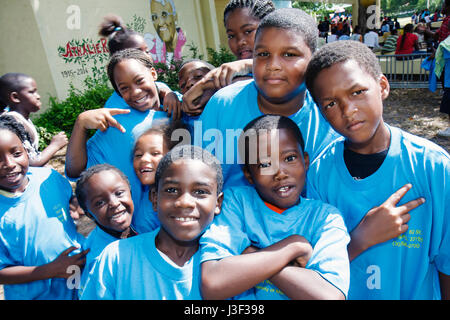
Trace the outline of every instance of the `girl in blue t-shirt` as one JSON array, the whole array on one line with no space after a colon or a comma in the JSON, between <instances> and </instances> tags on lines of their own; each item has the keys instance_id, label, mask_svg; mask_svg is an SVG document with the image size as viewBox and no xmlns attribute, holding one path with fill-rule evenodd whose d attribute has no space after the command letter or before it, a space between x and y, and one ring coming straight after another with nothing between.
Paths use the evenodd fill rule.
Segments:
<instances>
[{"instance_id":1,"label":"girl in blue t-shirt","mask_svg":"<svg viewBox=\"0 0 450 320\"><path fill-rule=\"evenodd\" d=\"M104 108L85 111L77 117L68 146L66 158L66 173L68 177L77 178L85 168L102 163L108 163L120 169L130 180L133 198L136 204L140 198L141 188L139 180L134 172L131 159L132 151L136 137L152 126L154 120L159 118L168 119L165 112L151 110L159 108L160 103L155 82L157 75L150 56L138 49L125 49L114 53L108 65L108 75L115 90L131 108L127 109L119 108ZM98 129L95 135L87 141L87 133L88 129Z\"/></svg>"},{"instance_id":2,"label":"girl in blue t-shirt","mask_svg":"<svg viewBox=\"0 0 450 320\"><path fill-rule=\"evenodd\" d=\"M77 297L76 286L70 286L66 280L73 274L67 270L72 266L83 266L87 251L78 252L85 239L76 232L76 228L69 214L69 201L73 192L69 182L58 173L52 169L44 167L29 167L29 159L22 142L27 140L27 133L22 125L14 120L11 116L3 115L0 119L0 284L4 284L5 299L73 299Z\"/></svg>"},{"instance_id":3,"label":"girl in blue t-shirt","mask_svg":"<svg viewBox=\"0 0 450 320\"><path fill-rule=\"evenodd\" d=\"M80 178L77 182L75 192L79 203L85 214L95 222L96 227L89 235L84 246L90 250L86 257L86 265L83 271L81 282L81 288L83 287L95 262L102 251L107 245L116 240L132 237L137 234L131 225L134 208L134 204L131 195L130 185L128 179L120 170L113 166L108 164L100 164L89 168L82 173Z\"/></svg>"},{"instance_id":4,"label":"girl in blue t-shirt","mask_svg":"<svg viewBox=\"0 0 450 320\"><path fill-rule=\"evenodd\" d=\"M162 120L143 133L136 141L133 151L133 168L142 185L142 192L138 208L133 217L133 227L140 233L150 232L157 228L160 224L156 214L153 210L150 198L150 191L155 182L155 176L157 167L162 157L178 143L178 140L173 140L172 135L174 132L179 133L183 136L190 136L189 131L182 121L174 121L170 122Z\"/></svg>"}]
</instances>

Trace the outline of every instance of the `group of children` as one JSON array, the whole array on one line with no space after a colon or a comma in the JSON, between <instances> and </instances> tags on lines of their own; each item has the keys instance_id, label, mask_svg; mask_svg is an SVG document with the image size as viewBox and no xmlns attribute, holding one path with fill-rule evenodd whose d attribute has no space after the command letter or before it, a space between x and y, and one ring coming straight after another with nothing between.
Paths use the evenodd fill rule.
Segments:
<instances>
[{"instance_id":1,"label":"group of children","mask_svg":"<svg viewBox=\"0 0 450 320\"><path fill-rule=\"evenodd\" d=\"M300 9L275 9L269 0L231 0L225 10L224 18L231 49L239 60L211 70L211 66L199 60L187 61L180 70L180 95L157 81L157 75L142 37L126 29L119 19L108 17L102 27L102 34L108 36L111 54L107 69L114 92L103 109L86 111L78 116L67 148L66 177L77 180L75 192L79 205L97 226L86 239L77 233L69 213L70 183L52 169L32 166L24 142L30 138L25 127L8 114L0 116L0 283L4 284L6 299L419 299L450 298L449 230L450 156L437 145L385 124L382 117L383 100L389 95L389 84L371 50L355 40L334 42L316 50L317 30L314 20ZM79 286L69 286L65 279L73 275L67 269L72 266L83 267ZM87 139L87 129L98 129L93 138Z\"/></svg>"}]
</instances>

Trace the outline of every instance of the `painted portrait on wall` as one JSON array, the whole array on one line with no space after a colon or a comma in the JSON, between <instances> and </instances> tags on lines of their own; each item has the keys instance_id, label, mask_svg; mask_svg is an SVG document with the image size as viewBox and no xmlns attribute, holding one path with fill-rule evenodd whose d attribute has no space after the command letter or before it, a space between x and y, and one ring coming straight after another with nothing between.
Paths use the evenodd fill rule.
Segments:
<instances>
[{"instance_id":1,"label":"painted portrait on wall","mask_svg":"<svg viewBox=\"0 0 450 320\"><path fill-rule=\"evenodd\" d=\"M175 5L173 0L150 0L150 17L157 35L155 35L148 33L144 35L144 37L151 52L154 62L170 63L172 59L177 60L182 58L182 48L186 42L186 38L181 28L177 26L178 20Z\"/></svg>"}]
</instances>

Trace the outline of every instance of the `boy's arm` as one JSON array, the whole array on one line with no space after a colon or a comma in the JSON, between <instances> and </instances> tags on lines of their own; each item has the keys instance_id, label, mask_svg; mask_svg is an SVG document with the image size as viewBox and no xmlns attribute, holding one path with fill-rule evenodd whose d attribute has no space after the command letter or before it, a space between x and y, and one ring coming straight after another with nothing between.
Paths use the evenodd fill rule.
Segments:
<instances>
[{"instance_id":1,"label":"boy's arm","mask_svg":"<svg viewBox=\"0 0 450 320\"><path fill-rule=\"evenodd\" d=\"M291 299L300 300L341 300L346 299L344 295L339 289L323 278L318 273L313 270L295 266L286 266L278 273L271 278L270 281L285 294Z\"/></svg>"},{"instance_id":2,"label":"boy's arm","mask_svg":"<svg viewBox=\"0 0 450 320\"><path fill-rule=\"evenodd\" d=\"M400 206L397 206L398 203L408 191L412 188L412 184L406 184L389 197L383 204L370 210L355 229L351 233L351 239L348 248L348 252L350 261L375 244L381 243L394 238L407 231L408 227L407 223L410 219L410 211L425 202L425 198L419 198L408 202Z\"/></svg>"},{"instance_id":3,"label":"boy's arm","mask_svg":"<svg viewBox=\"0 0 450 320\"><path fill-rule=\"evenodd\" d=\"M115 127L124 133L125 129L113 118L113 115L129 113L130 109L114 109L104 108L100 109L89 110L82 113L77 117L67 149L66 158L66 173L69 178L77 178L86 167L87 163L87 153L86 144L88 135L87 134L87 129L97 129L105 132L110 126Z\"/></svg>"},{"instance_id":4,"label":"boy's arm","mask_svg":"<svg viewBox=\"0 0 450 320\"><path fill-rule=\"evenodd\" d=\"M439 278L441 295L441 299L444 300L450 300L450 275L447 275L441 272L439 272Z\"/></svg>"},{"instance_id":5,"label":"boy's arm","mask_svg":"<svg viewBox=\"0 0 450 320\"><path fill-rule=\"evenodd\" d=\"M34 160L30 160L30 165L33 166L44 166L54 155L57 152L62 148L68 144L68 140L66 135L64 132L60 132L53 137L50 143L40 154L38 159Z\"/></svg>"},{"instance_id":6,"label":"boy's arm","mask_svg":"<svg viewBox=\"0 0 450 320\"><path fill-rule=\"evenodd\" d=\"M68 278L72 274L67 272L67 268L72 265L83 266L85 263L85 256L89 250L83 251L73 256L69 256L70 253L78 248L75 247L70 247L61 253L56 259L49 263L39 266L14 266L6 267L0 270L0 284L17 284L53 278Z\"/></svg>"},{"instance_id":7,"label":"boy's arm","mask_svg":"<svg viewBox=\"0 0 450 320\"><path fill-rule=\"evenodd\" d=\"M269 278L277 273L291 261L305 254L310 252L310 245L303 237L296 235L292 235L270 246L253 253L245 254L224 258L220 260L210 260L203 263L201 267L202 290L202 294L205 299L226 299L237 295L253 287L264 280Z\"/></svg>"}]
</instances>

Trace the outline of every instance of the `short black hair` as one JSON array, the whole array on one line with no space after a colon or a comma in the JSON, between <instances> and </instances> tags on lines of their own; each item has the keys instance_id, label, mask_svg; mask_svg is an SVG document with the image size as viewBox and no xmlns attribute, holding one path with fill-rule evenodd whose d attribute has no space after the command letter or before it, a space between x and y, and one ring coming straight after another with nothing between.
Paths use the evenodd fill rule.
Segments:
<instances>
[{"instance_id":1,"label":"short black hair","mask_svg":"<svg viewBox=\"0 0 450 320\"><path fill-rule=\"evenodd\" d=\"M239 153L244 166L247 167L250 163L251 149L256 150L256 148L250 148L250 143L254 143L257 141L250 138L253 136L258 136L263 133L267 133L269 131L279 129L283 129L287 130L293 134L301 148L300 152L304 152L305 144L301 131L294 121L287 117L279 115L266 114L256 118L248 123L244 128L239 140Z\"/></svg>"},{"instance_id":2,"label":"short black hair","mask_svg":"<svg viewBox=\"0 0 450 320\"><path fill-rule=\"evenodd\" d=\"M336 41L322 46L312 57L305 73L305 81L308 89L316 102L317 102L314 92L314 82L319 73L324 69L329 68L336 64L345 62L349 60L353 60L357 62L360 67L376 80L379 80L382 73L377 57L368 47L359 41L347 40L343 40L341 41Z\"/></svg>"},{"instance_id":3,"label":"short black hair","mask_svg":"<svg viewBox=\"0 0 450 320\"><path fill-rule=\"evenodd\" d=\"M168 118L163 118L161 119L157 119L153 121L152 127L142 133L135 141L132 154L134 155L135 150L137 141L143 136L154 133L160 134L163 138L163 140L167 147L169 151L174 148L177 144L181 142L182 138L178 140L173 140L172 134L178 129L185 130L186 133L189 134L189 129L188 125L181 120L172 120Z\"/></svg>"},{"instance_id":4,"label":"short black hair","mask_svg":"<svg viewBox=\"0 0 450 320\"><path fill-rule=\"evenodd\" d=\"M31 141L30 135L23 125L19 122L12 116L7 114L3 114L1 115L0 116L0 130L7 130L13 133L20 139L23 144L27 141Z\"/></svg>"},{"instance_id":5,"label":"short black hair","mask_svg":"<svg viewBox=\"0 0 450 320\"><path fill-rule=\"evenodd\" d=\"M117 86L114 80L114 69L116 65L122 61L127 60L136 60L146 67L146 68L150 69L154 68L152 59L149 55L142 51L138 49L134 48L128 48L116 52L112 55L107 66L107 73L110 81L114 89L120 97L121 96Z\"/></svg>"},{"instance_id":6,"label":"short black hair","mask_svg":"<svg viewBox=\"0 0 450 320\"><path fill-rule=\"evenodd\" d=\"M220 194L222 192L223 182L223 178L222 169L220 163L216 157L209 152L205 150L200 147L192 145L183 145L175 147L164 156L160 161L157 168L155 176L155 187L157 192L159 185L159 181L164 174L167 169L176 161L181 159L192 160L199 160L214 170L216 174L217 188L217 194ZM192 174L197 174L193 172Z\"/></svg>"},{"instance_id":7,"label":"short black hair","mask_svg":"<svg viewBox=\"0 0 450 320\"><path fill-rule=\"evenodd\" d=\"M89 213L87 206L87 195L85 187L86 184L93 175L100 172L104 171L108 171L110 170L116 172L121 178L125 180L129 187L131 193L131 186L129 181L127 177L121 170L114 166L106 163L95 165L90 167L82 172L79 179L77 180L75 190L75 194L77 198L78 202L80 206L84 211L84 212ZM90 218L90 213L89 216Z\"/></svg>"},{"instance_id":8,"label":"short black hair","mask_svg":"<svg viewBox=\"0 0 450 320\"><path fill-rule=\"evenodd\" d=\"M18 92L24 88L25 88L24 82L29 79L32 79L32 77L26 74L22 73L6 73L0 77L0 111L10 104L10 97L9 97L12 92Z\"/></svg>"},{"instance_id":9,"label":"short black hair","mask_svg":"<svg viewBox=\"0 0 450 320\"><path fill-rule=\"evenodd\" d=\"M224 21L224 25L226 25L226 21L229 14L235 10L241 8L248 8L251 16L259 20L261 20L268 14L275 10L275 6L271 0L230 0L225 7L223 17Z\"/></svg>"},{"instance_id":10,"label":"short black hair","mask_svg":"<svg viewBox=\"0 0 450 320\"><path fill-rule=\"evenodd\" d=\"M314 53L317 47L318 35L318 30L315 22L313 18L301 9L293 8L281 8L272 12L262 19L256 31L255 40L264 28L277 28L287 30L289 30L302 36L312 53Z\"/></svg>"}]
</instances>

